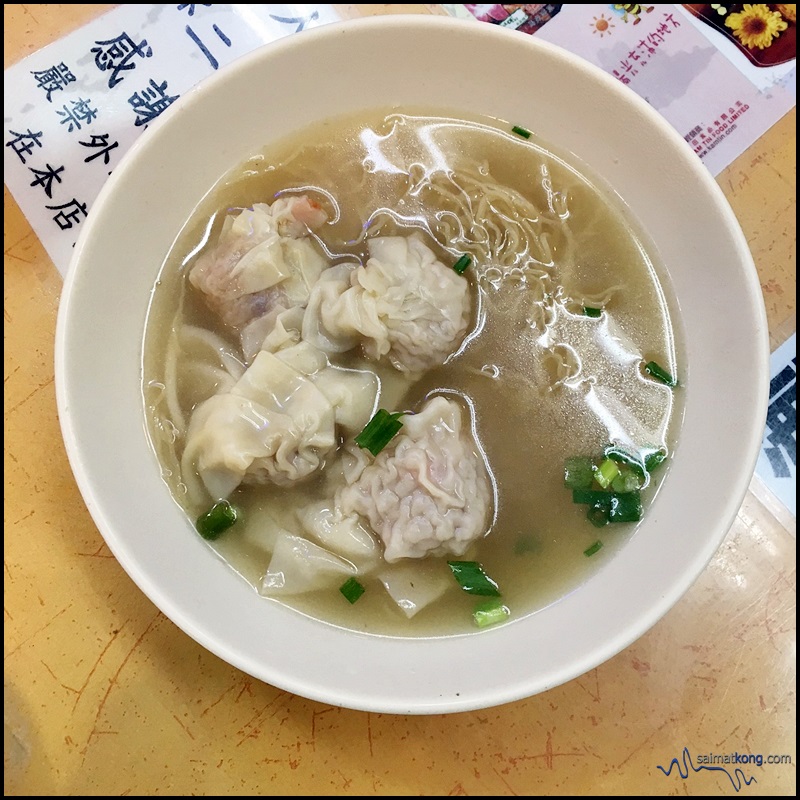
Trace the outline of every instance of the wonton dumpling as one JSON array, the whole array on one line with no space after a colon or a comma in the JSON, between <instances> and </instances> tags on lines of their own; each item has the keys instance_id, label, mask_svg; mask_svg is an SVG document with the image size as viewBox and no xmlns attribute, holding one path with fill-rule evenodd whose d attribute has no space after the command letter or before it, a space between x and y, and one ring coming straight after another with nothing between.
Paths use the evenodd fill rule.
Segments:
<instances>
[{"instance_id":1,"label":"wonton dumpling","mask_svg":"<svg viewBox=\"0 0 800 800\"><path fill-rule=\"evenodd\" d=\"M331 366L316 373L313 379L316 386L331 402L335 410L337 423L350 435L356 435L364 428L375 412L376 401L379 385L378 378L370 371Z\"/></svg>"},{"instance_id":2,"label":"wonton dumpling","mask_svg":"<svg viewBox=\"0 0 800 800\"><path fill-rule=\"evenodd\" d=\"M273 353L286 364L311 379L314 384L330 402L334 409L336 423L347 433L352 435L361 431L374 413L379 389L379 380L373 372L361 369L354 369L330 365L325 354L308 342L287 335L280 318L278 323L263 345L263 349ZM294 309L300 313L302 320L302 309ZM294 312L287 312L282 317Z\"/></svg>"},{"instance_id":3,"label":"wonton dumpling","mask_svg":"<svg viewBox=\"0 0 800 800\"><path fill-rule=\"evenodd\" d=\"M336 445L334 409L329 400L316 388L311 380L267 351L261 351L253 363L230 391L215 395L197 406L190 421L183 459L185 469L193 463L213 499L226 498L241 482L289 485L303 479L318 469Z\"/></svg>"},{"instance_id":4,"label":"wonton dumpling","mask_svg":"<svg viewBox=\"0 0 800 800\"><path fill-rule=\"evenodd\" d=\"M301 329L304 312L303 308L298 306L287 309L284 305L278 305L262 316L251 321L241 330L240 341L243 355L246 364L250 366L260 350L265 349L273 353L298 343L301 338Z\"/></svg>"},{"instance_id":5,"label":"wonton dumpling","mask_svg":"<svg viewBox=\"0 0 800 800\"><path fill-rule=\"evenodd\" d=\"M182 464L185 471L194 465L213 499L225 498L242 482L287 486L302 480L320 468L337 445L336 426L340 425L349 432L362 429L372 414L378 389L378 380L374 374L327 366L327 357L307 342L300 342L272 353L261 349L251 365L231 389L212 396L197 406L190 421Z\"/></svg>"},{"instance_id":6,"label":"wonton dumpling","mask_svg":"<svg viewBox=\"0 0 800 800\"><path fill-rule=\"evenodd\" d=\"M442 363L454 350L466 332L470 313L470 296L467 280L440 262L417 233L407 237L399 236L374 237L367 242L370 257L365 266L344 265L330 269L312 289L303 323L303 337L328 352L342 352L361 342L368 357L376 359L386 356L397 369L411 373L420 372Z\"/></svg>"},{"instance_id":7,"label":"wonton dumpling","mask_svg":"<svg viewBox=\"0 0 800 800\"><path fill-rule=\"evenodd\" d=\"M278 305L288 307L306 304L311 287L328 264L305 234L319 227L328 219L325 211L306 195L278 198L272 205L258 203L226 218L215 247L201 255L189 273L189 282L202 293L209 307L228 325L238 331L250 321L263 316Z\"/></svg>"},{"instance_id":8,"label":"wonton dumpling","mask_svg":"<svg viewBox=\"0 0 800 800\"><path fill-rule=\"evenodd\" d=\"M462 556L470 545L487 532L492 496L487 468L483 457L472 436L469 421L462 420L462 409L458 403L440 396L431 399L419 413L402 416L403 428L371 464L363 450L351 450L353 458L345 474L348 485L338 490L334 505L343 515L358 514L367 519L384 544L384 558L390 563L406 558L422 558L429 555L447 555Z\"/></svg>"}]
</instances>

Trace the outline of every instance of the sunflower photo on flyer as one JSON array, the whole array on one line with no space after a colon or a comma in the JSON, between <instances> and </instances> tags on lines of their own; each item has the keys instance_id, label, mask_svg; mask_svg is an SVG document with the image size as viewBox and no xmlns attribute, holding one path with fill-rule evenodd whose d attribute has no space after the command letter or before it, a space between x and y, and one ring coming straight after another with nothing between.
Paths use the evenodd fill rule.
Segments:
<instances>
[{"instance_id":1,"label":"sunflower photo on flyer","mask_svg":"<svg viewBox=\"0 0 800 800\"><path fill-rule=\"evenodd\" d=\"M727 37L752 64L758 67L772 67L795 60L796 56L796 4L685 4L682 6L699 20Z\"/></svg>"}]
</instances>

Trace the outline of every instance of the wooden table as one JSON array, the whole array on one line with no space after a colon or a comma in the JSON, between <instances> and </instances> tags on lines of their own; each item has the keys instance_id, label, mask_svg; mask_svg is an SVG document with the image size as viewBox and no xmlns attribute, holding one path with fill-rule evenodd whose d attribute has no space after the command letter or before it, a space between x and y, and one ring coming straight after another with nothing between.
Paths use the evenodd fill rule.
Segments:
<instances>
[{"instance_id":1,"label":"wooden table","mask_svg":"<svg viewBox=\"0 0 800 800\"><path fill-rule=\"evenodd\" d=\"M5 341L5 793L13 795L157 794L516 795L545 794L735 794L725 773L705 771L666 778L657 768L683 752L791 755L793 764L747 768L758 781L741 790L742 795L795 795L795 521L780 514L756 486L750 491L724 544L693 588L652 630L613 659L570 683L529 699L483 711L440 716L406 717L344 710L293 696L253 679L207 652L160 613L126 575L104 544L83 503L67 462L56 415L53 357L54 329L62 280L8 191L4 197ZM795 327L795 114L793 110L718 178L748 237L764 291L773 347L783 341ZM104 5L5 5L5 67L113 7ZM432 5L339 5L347 15L441 11Z\"/></svg>"}]
</instances>

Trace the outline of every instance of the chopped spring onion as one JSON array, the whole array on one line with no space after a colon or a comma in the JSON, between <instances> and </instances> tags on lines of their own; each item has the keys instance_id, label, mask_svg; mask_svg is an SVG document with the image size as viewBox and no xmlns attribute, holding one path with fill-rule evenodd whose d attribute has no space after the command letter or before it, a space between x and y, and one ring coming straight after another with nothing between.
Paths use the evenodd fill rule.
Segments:
<instances>
[{"instance_id":1,"label":"chopped spring onion","mask_svg":"<svg viewBox=\"0 0 800 800\"><path fill-rule=\"evenodd\" d=\"M220 537L222 533L233 525L237 520L238 515L235 507L228 500L221 500L213 505L209 511L199 517L196 522L196 528L202 537L208 540L215 540Z\"/></svg>"},{"instance_id":2,"label":"chopped spring onion","mask_svg":"<svg viewBox=\"0 0 800 800\"><path fill-rule=\"evenodd\" d=\"M644 478L646 469L645 464L640 454L631 452L617 445L610 445L605 448L604 454L607 459L611 459L621 464L624 464L640 477Z\"/></svg>"},{"instance_id":3,"label":"chopped spring onion","mask_svg":"<svg viewBox=\"0 0 800 800\"><path fill-rule=\"evenodd\" d=\"M476 606L473 613L473 618L476 624L480 629L501 622L510 616L510 610L499 600L490 600Z\"/></svg>"},{"instance_id":4,"label":"chopped spring onion","mask_svg":"<svg viewBox=\"0 0 800 800\"><path fill-rule=\"evenodd\" d=\"M364 586L354 577L350 577L339 589L343 596L347 599L349 603L354 604L364 593L366 591Z\"/></svg>"},{"instance_id":5,"label":"chopped spring onion","mask_svg":"<svg viewBox=\"0 0 800 800\"><path fill-rule=\"evenodd\" d=\"M564 465L564 483L568 488L577 489L590 489L594 478L594 467L590 458L579 456L576 456L565 459Z\"/></svg>"},{"instance_id":6,"label":"chopped spring onion","mask_svg":"<svg viewBox=\"0 0 800 800\"><path fill-rule=\"evenodd\" d=\"M654 451L647 453L644 460L645 468L650 473L667 459L667 453L664 449L659 449Z\"/></svg>"},{"instance_id":7,"label":"chopped spring onion","mask_svg":"<svg viewBox=\"0 0 800 800\"><path fill-rule=\"evenodd\" d=\"M402 427L403 423L398 420L403 412L392 413L380 408L362 431L355 439L355 443L360 447L368 450L376 457Z\"/></svg>"},{"instance_id":8,"label":"chopped spring onion","mask_svg":"<svg viewBox=\"0 0 800 800\"><path fill-rule=\"evenodd\" d=\"M575 489L573 492L573 503L578 504L600 505L606 507L610 507L611 499L615 493L601 490L585 490Z\"/></svg>"},{"instance_id":9,"label":"chopped spring onion","mask_svg":"<svg viewBox=\"0 0 800 800\"><path fill-rule=\"evenodd\" d=\"M650 362L646 363L644 368L647 373L658 380L670 387L675 387L678 383L676 379L656 362L651 360Z\"/></svg>"},{"instance_id":10,"label":"chopped spring onion","mask_svg":"<svg viewBox=\"0 0 800 800\"><path fill-rule=\"evenodd\" d=\"M667 452L664 448L653 449L652 447L646 448L639 452L633 453L621 446L612 444L606 447L604 453L605 457L613 460L626 467L639 478L639 484L634 486L632 481L621 469L621 474L625 475L624 489L621 484L614 485L612 481L612 487L615 491L626 492L645 487L649 482L649 474L667 459Z\"/></svg>"},{"instance_id":11,"label":"chopped spring onion","mask_svg":"<svg viewBox=\"0 0 800 800\"><path fill-rule=\"evenodd\" d=\"M590 504L587 513L587 519L597 528L603 527L610 522L610 512L608 508L598 504Z\"/></svg>"},{"instance_id":12,"label":"chopped spring onion","mask_svg":"<svg viewBox=\"0 0 800 800\"><path fill-rule=\"evenodd\" d=\"M531 132L526 129L519 126L512 126L512 132L526 139L528 139L532 136Z\"/></svg>"},{"instance_id":13,"label":"chopped spring onion","mask_svg":"<svg viewBox=\"0 0 800 800\"><path fill-rule=\"evenodd\" d=\"M627 493L636 491L642 488L642 479L633 471L620 471L617 477L614 478L611 483L611 488L614 492L623 493Z\"/></svg>"},{"instance_id":14,"label":"chopped spring onion","mask_svg":"<svg viewBox=\"0 0 800 800\"><path fill-rule=\"evenodd\" d=\"M585 504L607 510L609 522L629 522L641 520L642 511L641 496L639 491L621 493L610 491L573 489L573 502L577 504Z\"/></svg>"},{"instance_id":15,"label":"chopped spring onion","mask_svg":"<svg viewBox=\"0 0 800 800\"><path fill-rule=\"evenodd\" d=\"M626 493L611 493L614 495L609 510L609 522L613 523L624 522L635 522L640 520L642 516L642 506L640 493L637 491Z\"/></svg>"},{"instance_id":16,"label":"chopped spring onion","mask_svg":"<svg viewBox=\"0 0 800 800\"><path fill-rule=\"evenodd\" d=\"M597 540L588 548L584 551L584 555L588 557L592 556L598 552L602 548L603 544L600 540Z\"/></svg>"},{"instance_id":17,"label":"chopped spring onion","mask_svg":"<svg viewBox=\"0 0 800 800\"><path fill-rule=\"evenodd\" d=\"M594 473L594 478L600 486L604 489L608 488L611 483L620 473L619 468L614 460L607 458L603 460Z\"/></svg>"},{"instance_id":18,"label":"chopped spring onion","mask_svg":"<svg viewBox=\"0 0 800 800\"><path fill-rule=\"evenodd\" d=\"M650 472L668 458L667 448L650 445L640 449L612 443L604 447L603 458L596 467L590 458L578 456L565 459L565 485L572 490L573 503L588 506L586 517L591 524L599 528L611 523L640 521L643 512L641 492L650 483Z\"/></svg>"},{"instance_id":19,"label":"chopped spring onion","mask_svg":"<svg viewBox=\"0 0 800 800\"><path fill-rule=\"evenodd\" d=\"M602 314L602 309L594 307L584 306L583 311L584 315L591 318L599 318Z\"/></svg>"},{"instance_id":20,"label":"chopped spring onion","mask_svg":"<svg viewBox=\"0 0 800 800\"><path fill-rule=\"evenodd\" d=\"M471 262L471 258L468 254L464 254L457 260L453 266L454 271L459 274L463 274L464 272L469 266Z\"/></svg>"},{"instance_id":21,"label":"chopped spring onion","mask_svg":"<svg viewBox=\"0 0 800 800\"><path fill-rule=\"evenodd\" d=\"M497 583L486 575L480 563L473 561L447 561L454 576L463 590L469 594L500 597L500 592Z\"/></svg>"}]
</instances>

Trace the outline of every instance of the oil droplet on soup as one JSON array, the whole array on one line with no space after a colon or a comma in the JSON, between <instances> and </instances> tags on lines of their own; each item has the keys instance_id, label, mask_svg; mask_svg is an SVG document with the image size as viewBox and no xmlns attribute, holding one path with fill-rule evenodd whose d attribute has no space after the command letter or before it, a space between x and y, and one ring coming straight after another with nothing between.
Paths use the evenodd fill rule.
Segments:
<instances>
[{"instance_id":1,"label":"oil droplet on soup","mask_svg":"<svg viewBox=\"0 0 800 800\"><path fill-rule=\"evenodd\" d=\"M155 285L145 333L143 392L148 426L165 481L192 523L223 498L239 510L238 520L208 544L265 598L332 624L382 634L428 636L476 631L472 613L478 598L462 590L447 561L476 561L498 586L511 621L553 603L587 578L636 532L636 523L606 526L599 534L564 483L564 461L574 456L600 457L608 444L672 451L679 429L681 392L647 375L642 365L653 360L676 374L680 344L666 272L628 207L573 156L495 119L381 109L316 125L249 157L212 187L176 239ZM358 432L379 408L396 415L403 424L377 456L353 444ZM669 470L668 461L641 494L645 513ZM352 603L340 588L352 578L365 590Z\"/></svg>"}]
</instances>

